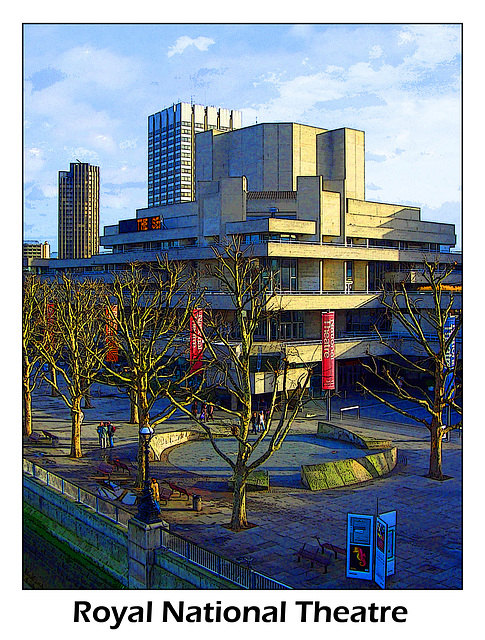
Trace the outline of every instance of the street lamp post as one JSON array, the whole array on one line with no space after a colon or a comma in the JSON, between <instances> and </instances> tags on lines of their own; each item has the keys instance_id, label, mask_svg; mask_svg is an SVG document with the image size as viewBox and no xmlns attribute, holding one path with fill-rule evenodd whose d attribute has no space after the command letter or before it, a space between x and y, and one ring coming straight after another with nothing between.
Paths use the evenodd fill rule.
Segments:
<instances>
[{"instance_id":1,"label":"street lamp post","mask_svg":"<svg viewBox=\"0 0 485 640\"><path fill-rule=\"evenodd\" d=\"M147 524L153 524L161 521L160 509L154 499L153 492L151 488L149 469L149 444L154 430L150 427L142 427L139 432L144 449L145 462L144 467L144 484L141 499L138 506L137 519Z\"/></svg>"}]
</instances>

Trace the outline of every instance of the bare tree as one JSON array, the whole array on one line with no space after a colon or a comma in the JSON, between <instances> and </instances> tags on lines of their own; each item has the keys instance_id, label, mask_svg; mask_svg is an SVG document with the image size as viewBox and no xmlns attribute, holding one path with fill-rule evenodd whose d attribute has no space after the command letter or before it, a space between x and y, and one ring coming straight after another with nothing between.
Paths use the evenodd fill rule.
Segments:
<instances>
[{"instance_id":1,"label":"bare tree","mask_svg":"<svg viewBox=\"0 0 485 640\"><path fill-rule=\"evenodd\" d=\"M458 379L459 357L449 358L462 323L461 313L455 316L454 326L449 325L449 318L454 315L455 304L454 287L445 283L456 267L452 264L441 270L438 263L425 261L423 270L424 282L417 292L409 292L407 280L395 286L389 291L383 290L382 303L397 324L401 326L406 335L403 341L380 336L380 341L394 357L371 356L372 364L363 366L385 385L389 399L366 383L361 383L361 388L380 402L405 416L425 425L430 433L430 453L428 477L437 480L444 479L442 465L442 439L448 432L461 426L461 420L453 424L446 424L446 414L452 410L461 415L462 410L457 401L461 394L461 384ZM413 409L406 409L397 404L397 400L404 400L425 411L425 418ZM417 378L433 380L430 392L412 380ZM423 296L431 297L431 304L424 306ZM409 348L414 344L413 356Z\"/></svg>"},{"instance_id":2,"label":"bare tree","mask_svg":"<svg viewBox=\"0 0 485 640\"><path fill-rule=\"evenodd\" d=\"M49 338L38 342L38 348L44 358L56 373L55 378L43 378L55 389L71 412L71 443L70 458L82 458L81 435L81 427L84 415L81 406L82 399L100 371L106 350L105 331L105 312L102 301L103 282L87 279L78 281L65 274L46 284L44 319L44 333ZM61 380L65 383L65 387L58 384Z\"/></svg>"},{"instance_id":3,"label":"bare tree","mask_svg":"<svg viewBox=\"0 0 485 640\"><path fill-rule=\"evenodd\" d=\"M172 383L178 357L186 350L189 318L196 299L190 291L190 277L186 275L186 266L182 263L168 262L164 259L155 265L133 262L126 271L116 276L109 291L105 296L105 304L116 342L123 363L123 367L114 367L104 373L104 382L125 388L132 402L136 402L137 420L140 428L153 427L168 420L177 409L167 401L153 416L154 403L166 397L166 390ZM143 449L139 441L137 485L141 486L144 476L144 463Z\"/></svg>"},{"instance_id":4,"label":"bare tree","mask_svg":"<svg viewBox=\"0 0 485 640\"><path fill-rule=\"evenodd\" d=\"M226 415L231 426L230 436L237 444L237 453L233 459L220 448L217 438L220 428L193 416L187 403L182 404L171 390L168 394L173 404L190 417L206 432L215 451L227 464L233 472L233 506L230 527L235 532L251 527L247 518L246 503L246 485L250 474L268 460L275 451L279 450L295 419L311 376L311 368L302 368L295 389L288 391L289 361L282 356L272 369L272 395L268 407L268 416L263 429L255 439L250 439L251 416L253 410L250 365L257 327L271 312L272 296L269 292L271 284L262 282L259 261L245 253L236 239L223 246L214 247L215 265L210 270L210 275L218 279L224 292L230 297L234 316L234 322L238 337L234 341L229 334L219 312L205 312L204 325L199 328L204 336L205 355L203 370L206 382L213 380L212 384L206 385L203 391L192 392L192 398L205 403L216 387L221 387L231 395L233 401L229 408L211 399L215 408ZM277 418L275 411L278 400L280 412Z\"/></svg>"},{"instance_id":5,"label":"bare tree","mask_svg":"<svg viewBox=\"0 0 485 640\"><path fill-rule=\"evenodd\" d=\"M38 341L45 337L39 332L42 324L43 300L45 287L39 278L33 275L27 275L23 281L22 358L23 433L27 436L32 433L32 395L41 374L43 360L41 352L37 348Z\"/></svg>"}]
</instances>

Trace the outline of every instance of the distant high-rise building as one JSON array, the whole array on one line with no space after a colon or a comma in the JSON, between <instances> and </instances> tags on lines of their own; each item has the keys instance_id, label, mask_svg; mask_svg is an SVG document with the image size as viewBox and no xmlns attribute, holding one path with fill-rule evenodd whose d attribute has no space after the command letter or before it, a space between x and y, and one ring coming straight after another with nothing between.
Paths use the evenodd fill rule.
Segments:
<instances>
[{"instance_id":1,"label":"distant high-rise building","mask_svg":"<svg viewBox=\"0 0 485 640\"><path fill-rule=\"evenodd\" d=\"M50 252L50 244L46 241L43 243L35 240L31 241L23 241L23 258L35 258L48 259L51 257Z\"/></svg>"},{"instance_id":2,"label":"distant high-rise building","mask_svg":"<svg viewBox=\"0 0 485 640\"><path fill-rule=\"evenodd\" d=\"M195 134L207 130L228 131L241 128L242 112L210 106L195 105L187 103L178 103L148 117L148 207L153 207L191 201L195 200Z\"/></svg>"},{"instance_id":3,"label":"distant high-rise building","mask_svg":"<svg viewBox=\"0 0 485 640\"><path fill-rule=\"evenodd\" d=\"M88 258L99 253L99 195L100 191L99 174L99 167L78 161L70 164L70 171L59 171L58 218L58 254L60 259Z\"/></svg>"}]
</instances>

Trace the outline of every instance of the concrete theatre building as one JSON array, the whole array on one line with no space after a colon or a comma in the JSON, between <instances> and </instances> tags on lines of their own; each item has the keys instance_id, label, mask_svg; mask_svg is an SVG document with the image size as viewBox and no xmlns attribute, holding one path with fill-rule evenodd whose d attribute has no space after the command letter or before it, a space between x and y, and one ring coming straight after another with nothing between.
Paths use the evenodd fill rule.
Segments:
<instances>
[{"instance_id":1,"label":"concrete theatre building","mask_svg":"<svg viewBox=\"0 0 485 640\"><path fill-rule=\"evenodd\" d=\"M155 261L158 254L166 253L170 259L185 260L198 272L200 285L207 288L209 301L214 308L230 308L229 298L221 294L219 283L205 276L204 265L215 257L210 246L226 238L239 237L259 261L262 275L273 278L275 295L271 302L280 312L260 327L254 357L285 353L293 364L321 361L321 312L329 310L335 311L337 388L353 388L361 375L361 361L371 353L383 353L373 328L398 336L400 330L383 311L380 301L380 287L386 281L407 278L411 288L419 286L424 258L442 264L457 263L456 278L461 279L461 254L450 252L456 242L454 225L422 221L419 208L368 201L365 196L364 132L346 128L331 130L293 123L267 123L225 131L210 129L195 134L195 195L185 202L155 206L155 196L148 208L137 210L135 218L105 227L99 244L110 251L81 261L57 259L55 268L81 274L110 278L110 272L122 270L131 261ZM255 369L253 373L254 394L258 395L270 392L270 376ZM319 382L317 372L311 384L318 390Z\"/></svg>"}]
</instances>

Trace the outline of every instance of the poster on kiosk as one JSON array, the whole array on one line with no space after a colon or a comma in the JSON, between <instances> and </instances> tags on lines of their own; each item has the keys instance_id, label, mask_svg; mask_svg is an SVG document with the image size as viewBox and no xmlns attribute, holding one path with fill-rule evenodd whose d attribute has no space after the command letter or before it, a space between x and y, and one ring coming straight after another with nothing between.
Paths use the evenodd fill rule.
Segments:
<instances>
[{"instance_id":1,"label":"poster on kiosk","mask_svg":"<svg viewBox=\"0 0 485 640\"><path fill-rule=\"evenodd\" d=\"M375 560L374 581L380 588L385 589L386 585L386 577L394 574L395 570L395 542L396 520L396 510L379 515L376 520L376 533Z\"/></svg>"},{"instance_id":2,"label":"poster on kiosk","mask_svg":"<svg viewBox=\"0 0 485 640\"><path fill-rule=\"evenodd\" d=\"M369 580L373 580L373 544L374 516L369 515L351 514L347 514L347 564L346 577Z\"/></svg>"}]
</instances>

